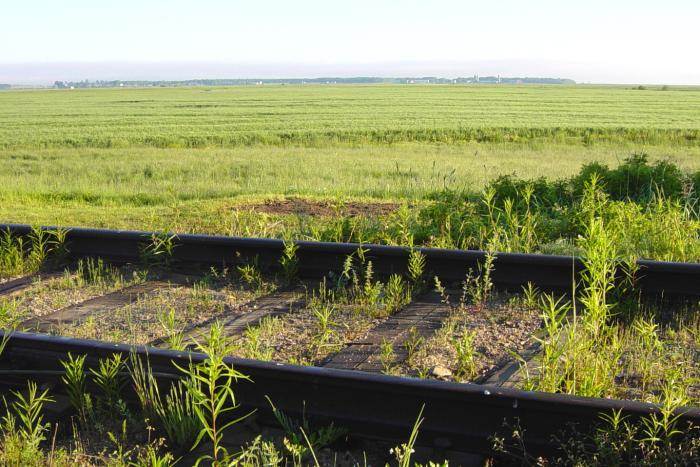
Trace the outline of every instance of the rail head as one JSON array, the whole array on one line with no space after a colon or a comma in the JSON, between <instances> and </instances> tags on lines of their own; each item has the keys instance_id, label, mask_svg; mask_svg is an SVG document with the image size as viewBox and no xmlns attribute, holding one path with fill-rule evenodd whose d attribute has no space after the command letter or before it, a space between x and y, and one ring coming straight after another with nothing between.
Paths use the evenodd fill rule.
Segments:
<instances>
[{"instance_id":1,"label":"rail head","mask_svg":"<svg viewBox=\"0 0 700 467\"><path fill-rule=\"evenodd\" d=\"M65 229L68 250L74 257L98 256L121 261L138 261L143 248L155 236L172 236L174 245L172 261L181 266L234 264L257 259L262 266L276 268L284 248L282 240L186 234L174 234L159 232L125 231L71 227L41 227L45 230ZM517 253L496 253L492 278L496 286L518 290L529 282L545 290L570 290L583 268L582 260L576 257ZM312 242L298 241L299 274L309 278L320 278L332 271L342 270L344 259L361 248L365 249L367 258L372 259L376 274L405 273L411 249L407 247L367 244ZM657 295L696 297L700 296L700 263L686 263L639 260L636 279L640 292ZM426 259L426 271L446 281L461 281L470 269L477 270L487 253L475 250L453 250L430 248L418 248ZM15 235L28 235L32 229L29 225L0 224L0 231L8 231Z\"/></svg>"},{"instance_id":2,"label":"rail head","mask_svg":"<svg viewBox=\"0 0 700 467\"><path fill-rule=\"evenodd\" d=\"M456 448L480 452L489 452L491 436L501 431L504 422L517 423L526 428L534 451L550 452L552 436L571 422L585 431L599 421L601 415L619 411L633 421L660 412L657 405L633 401L587 398L568 395L526 391L482 385L454 383L323 368L307 367L227 357L226 362L251 378L252 382L241 382L236 385L237 396L244 409L268 409L267 396L282 410L295 415L304 409L308 416L332 421L362 436L401 440L410 431L416 415L424 404L425 418L421 438L423 446L446 442ZM65 360L68 355L86 355L91 363L115 353L137 356L148 360L152 369L162 374L179 375L177 367L204 361L207 357L203 354L20 332L0 333L0 338L8 338L1 360L2 366L26 363L34 369L60 369L60 360ZM696 425L700 425L700 408L687 408L679 412L681 422Z\"/></svg>"}]
</instances>

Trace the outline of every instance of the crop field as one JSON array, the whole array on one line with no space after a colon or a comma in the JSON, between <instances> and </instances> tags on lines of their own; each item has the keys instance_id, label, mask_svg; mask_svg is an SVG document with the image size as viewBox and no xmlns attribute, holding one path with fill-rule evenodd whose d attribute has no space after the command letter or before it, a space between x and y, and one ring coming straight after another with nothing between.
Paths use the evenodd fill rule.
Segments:
<instances>
[{"instance_id":1,"label":"crop field","mask_svg":"<svg viewBox=\"0 0 700 467\"><path fill-rule=\"evenodd\" d=\"M700 90L694 88L644 89L580 86L289 86L12 91L0 93L0 219L6 222L219 233L233 233L236 213L266 202L300 198L323 204L397 202L423 203L444 189L477 194L496 176L512 174L524 179L543 177L552 180L574 176L584 164L595 161L615 167L632 153L645 152L651 161L669 160L688 173L700 169ZM297 224L293 211L267 208L262 215L276 217L270 224ZM273 229L256 233L264 236L280 234Z\"/></svg>"},{"instance_id":2,"label":"crop field","mask_svg":"<svg viewBox=\"0 0 700 467\"><path fill-rule=\"evenodd\" d=\"M601 87L497 86L265 86L254 87L114 90L42 91L4 93L0 106L0 146L7 148L30 147L121 147L139 145L162 147L184 147L231 146L256 143L283 145L291 143L318 144L339 142L358 143L506 141L525 141L536 139L590 143L600 141L693 144L698 142L700 127L700 90L640 90Z\"/></svg>"}]
</instances>

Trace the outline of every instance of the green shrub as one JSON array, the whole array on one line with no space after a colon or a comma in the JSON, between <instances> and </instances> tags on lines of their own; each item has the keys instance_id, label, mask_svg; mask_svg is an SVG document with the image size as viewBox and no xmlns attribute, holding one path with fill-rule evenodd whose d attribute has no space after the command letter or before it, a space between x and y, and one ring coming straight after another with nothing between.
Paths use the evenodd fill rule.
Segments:
<instances>
[{"instance_id":1,"label":"green shrub","mask_svg":"<svg viewBox=\"0 0 700 467\"><path fill-rule=\"evenodd\" d=\"M646 153L635 153L629 157L617 168L611 169L604 165L595 162L586 165L581 169L580 173L571 180L573 196L579 196L583 192L584 184L595 172L601 181L605 192L614 200L630 200L638 202L649 202L657 193L673 199L678 199L683 195L686 176L678 166L668 161L660 161L650 164Z\"/></svg>"}]
</instances>

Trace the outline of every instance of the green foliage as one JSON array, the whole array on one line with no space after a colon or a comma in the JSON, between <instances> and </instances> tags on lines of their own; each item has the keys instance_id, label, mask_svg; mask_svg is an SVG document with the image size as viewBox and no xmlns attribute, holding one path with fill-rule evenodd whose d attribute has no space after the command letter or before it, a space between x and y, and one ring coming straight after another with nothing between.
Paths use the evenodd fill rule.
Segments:
<instances>
[{"instance_id":1,"label":"green foliage","mask_svg":"<svg viewBox=\"0 0 700 467\"><path fill-rule=\"evenodd\" d=\"M391 449L390 452L395 458L399 467L410 467L412 455L415 451L414 448L423 419L422 415L425 407L422 406L417 417L407 442Z\"/></svg>"},{"instance_id":2,"label":"green foliage","mask_svg":"<svg viewBox=\"0 0 700 467\"><path fill-rule=\"evenodd\" d=\"M424 342L426 338L422 337L416 327L411 327L406 338L403 343L403 346L406 352L406 361L411 364L417 352Z\"/></svg>"},{"instance_id":3,"label":"green foliage","mask_svg":"<svg viewBox=\"0 0 700 467\"><path fill-rule=\"evenodd\" d=\"M474 338L477 336L475 331L469 332L465 331L460 338L454 339L452 343L457 356L457 376L462 379L471 380L476 376L476 351L474 347Z\"/></svg>"},{"instance_id":4,"label":"green foliage","mask_svg":"<svg viewBox=\"0 0 700 467\"><path fill-rule=\"evenodd\" d=\"M396 356L393 346L392 342L384 338L382 341L380 348L380 359L382 366L383 372L387 374L391 373Z\"/></svg>"},{"instance_id":5,"label":"green foliage","mask_svg":"<svg viewBox=\"0 0 700 467\"><path fill-rule=\"evenodd\" d=\"M237 265L237 270L244 282L256 292L261 292L264 288L265 285L262 274L258 265L257 258L250 263L238 266Z\"/></svg>"},{"instance_id":6,"label":"green foliage","mask_svg":"<svg viewBox=\"0 0 700 467\"><path fill-rule=\"evenodd\" d=\"M40 443L46 439L45 433L48 431L48 424L43 423L43 417L42 412L44 404L54 401L48 395L48 390L39 393L38 388L36 383L30 381L27 387L27 391L26 395L20 391L13 391L12 394L15 400L12 404L12 413L8 410L2 419L2 428L5 435L16 432L23 445L31 451L35 452L39 450ZM4 405L8 406L6 400Z\"/></svg>"},{"instance_id":7,"label":"green foliage","mask_svg":"<svg viewBox=\"0 0 700 467\"><path fill-rule=\"evenodd\" d=\"M168 347L169 348L175 350L185 350L186 346L184 339L184 335L182 327L178 326L175 309L170 305L167 310L163 310L158 313L158 320L164 333L164 339Z\"/></svg>"},{"instance_id":8,"label":"green foliage","mask_svg":"<svg viewBox=\"0 0 700 467\"><path fill-rule=\"evenodd\" d=\"M283 456L276 447L273 442L263 440L261 436L257 436L253 441L244 447L239 455L231 463L232 466L252 467L275 467L283 465L284 460Z\"/></svg>"},{"instance_id":9,"label":"green foliage","mask_svg":"<svg viewBox=\"0 0 700 467\"><path fill-rule=\"evenodd\" d=\"M237 354L245 358L267 361L271 361L275 353L275 348L271 340L280 332L281 320L277 317L266 316L262 318L257 326L247 326L243 334L243 339L238 340L232 345L235 346Z\"/></svg>"},{"instance_id":10,"label":"green foliage","mask_svg":"<svg viewBox=\"0 0 700 467\"><path fill-rule=\"evenodd\" d=\"M611 169L600 163L591 163L583 166L579 174L570 181L572 194L580 196L585 190L587 182L595 175L600 181L606 193L614 200L631 200L639 202L648 202L659 193L670 199L678 199L683 195L686 176L679 167L667 160L660 160L650 165L647 153L634 153L623 161L617 168Z\"/></svg>"},{"instance_id":11,"label":"green foliage","mask_svg":"<svg viewBox=\"0 0 700 467\"><path fill-rule=\"evenodd\" d=\"M331 327L338 325L333 320L333 316L337 311L335 304L328 302L316 300L312 300L310 307L312 313L317 322L317 329L315 337L315 342L317 347L321 347L327 344L333 335L333 328Z\"/></svg>"},{"instance_id":12,"label":"green foliage","mask_svg":"<svg viewBox=\"0 0 700 467\"><path fill-rule=\"evenodd\" d=\"M298 265L299 261L296 255L299 246L294 243L289 241L285 241L282 255L280 262L284 279L287 283L291 283L296 278L298 271Z\"/></svg>"},{"instance_id":13,"label":"green foliage","mask_svg":"<svg viewBox=\"0 0 700 467\"><path fill-rule=\"evenodd\" d=\"M384 289L385 313L389 315L393 314L398 311L410 302L411 298L411 292L409 287L400 275L392 274L389 278Z\"/></svg>"},{"instance_id":14,"label":"green foliage","mask_svg":"<svg viewBox=\"0 0 700 467\"><path fill-rule=\"evenodd\" d=\"M25 236L13 236L10 231L0 231L0 279L9 277L37 272L50 261L55 266L64 259L67 253L65 243L67 231L63 229L49 231L35 227Z\"/></svg>"},{"instance_id":15,"label":"green foliage","mask_svg":"<svg viewBox=\"0 0 700 467\"><path fill-rule=\"evenodd\" d=\"M94 419L94 412L91 398L86 389L87 376L84 367L86 356L73 357L69 352L68 361L62 361L61 363L64 368L65 373L62 380L65 385L70 402L77 414L80 423L83 428L87 428Z\"/></svg>"},{"instance_id":16,"label":"green foliage","mask_svg":"<svg viewBox=\"0 0 700 467\"><path fill-rule=\"evenodd\" d=\"M132 353L130 369L133 385L141 407L141 412L146 420L157 424L166 434L171 447L180 451L188 450L193 447L202 429L202 425L194 410L192 395L186 390L186 386L181 380L171 383L164 399L161 395L160 388L155 379L148 361L144 364L143 360Z\"/></svg>"},{"instance_id":17,"label":"green foliage","mask_svg":"<svg viewBox=\"0 0 700 467\"><path fill-rule=\"evenodd\" d=\"M86 258L78 260L75 279L78 285L93 285L101 287L106 287L110 285L117 284L122 280L119 270L115 267L104 262L102 258Z\"/></svg>"},{"instance_id":18,"label":"green foliage","mask_svg":"<svg viewBox=\"0 0 700 467\"><path fill-rule=\"evenodd\" d=\"M615 466L632 465L641 467L687 465L696 465L700 459L700 432L697 426L681 427L674 415L666 419L669 407L662 407L661 414L653 414L634 421L622 415L621 411L600 414L600 420L589 432L582 432L573 426L563 429L553 440L557 445L553 453L546 456L534 456L528 452L528 442L525 429L518 426L510 433L509 438L496 436L494 440L494 450L498 455L498 460L507 464L516 463L520 465L568 465L577 466L600 465L611 465Z\"/></svg>"},{"instance_id":19,"label":"green foliage","mask_svg":"<svg viewBox=\"0 0 700 467\"><path fill-rule=\"evenodd\" d=\"M170 390L163 401L159 395L155 400L155 412L161 425L165 431L169 440L176 449L185 450L193 447L196 443L197 439L203 428L201 420L198 416L194 406L194 400L192 394L186 390L187 384L179 381L170 386Z\"/></svg>"},{"instance_id":20,"label":"green foliage","mask_svg":"<svg viewBox=\"0 0 700 467\"><path fill-rule=\"evenodd\" d=\"M194 445L198 445L205 436L212 444L212 450L211 455L200 457L196 465L208 460L215 466L226 465L231 456L222 443L224 434L226 430L251 414L248 414L236 419L225 419L233 411L239 407L233 389L234 383L248 378L224 362L224 358L232 352L232 347L226 340L221 323L217 323L212 326L206 343L195 343L197 351L205 353L207 357L205 361L197 365L191 364L186 368L178 367L186 376L184 382L187 393L192 400L192 408L202 426Z\"/></svg>"},{"instance_id":21,"label":"green foliage","mask_svg":"<svg viewBox=\"0 0 700 467\"><path fill-rule=\"evenodd\" d=\"M408 263L408 277L414 293L420 292L424 286L424 278L426 263L426 257L422 252L416 249L412 248L409 254Z\"/></svg>"},{"instance_id":22,"label":"green foliage","mask_svg":"<svg viewBox=\"0 0 700 467\"><path fill-rule=\"evenodd\" d=\"M332 423L329 425L318 428L313 428L310 421L305 414L305 410L302 411L302 416L301 421L295 420L276 407L271 400L267 398L271 406L274 415L281 428L285 431L285 436L283 443L287 451L292 457L294 465L303 465L302 461L311 454L317 466L318 464L315 452L345 436L347 430L337 427Z\"/></svg>"},{"instance_id":23,"label":"green foliage","mask_svg":"<svg viewBox=\"0 0 700 467\"><path fill-rule=\"evenodd\" d=\"M178 236L163 233L159 234L151 234L149 241L141 246L140 254L142 263L148 267L168 267L172 264L173 260L174 251L177 246L176 241Z\"/></svg>"},{"instance_id":24,"label":"green foliage","mask_svg":"<svg viewBox=\"0 0 700 467\"><path fill-rule=\"evenodd\" d=\"M101 391L103 399L104 409L109 412L116 410L122 401L121 394L123 388L125 384L125 379L122 371L125 367L125 363L122 354L116 353L108 358L100 359L99 364L97 369L89 369L93 376L93 381Z\"/></svg>"},{"instance_id":25,"label":"green foliage","mask_svg":"<svg viewBox=\"0 0 700 467\"><path fill-rule=\"evenodd\" d=\"M538 301L538 297L540 293L539 289L531 282L528 282L527 285L522 287L523 292L522 299L523 297L522 303L527 307L532 309L536 308Z\"/></svg>"},{"instance_id":26,"label":"green foliage","mask_svg":"<svg viewBox=\"0 0 700 467\"><path fill-rule=\"evenodd\" d=\"M479 310L483 309L491 294L493 287L491 276L495 268L494 263L496 259L496 255L491 252L486 252L483 263L479 263L478 268L478 273L476 274L470 269L467 274L462 286L462 304L470 303L476 306Z\"/></svg>"},{"instance_id":27,"label":"green foliage","mask_svg":"<svg viewBox=\"0 0 700 467\"><path fill-rule=\"evenodd\" d=\"M14 329L19 323L22 316L16 299L0 298L0 329Z\"/></svg>"}]
</instances>

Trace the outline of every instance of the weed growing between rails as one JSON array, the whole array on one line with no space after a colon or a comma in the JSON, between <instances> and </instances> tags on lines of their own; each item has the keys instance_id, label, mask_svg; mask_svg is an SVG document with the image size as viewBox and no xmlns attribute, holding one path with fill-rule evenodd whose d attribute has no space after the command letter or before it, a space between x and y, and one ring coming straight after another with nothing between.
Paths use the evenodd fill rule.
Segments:
<instances>
[{"instance_id":1,"label":"weed growing between rails","mask_svg":"<svg viewBox=\"0 0 700 467\"><path fill-rule=\"evenodd\" d=\"M207 359L201 364L179 369L188 377L184 381L185 389L191 400L192 409L201 424L202 428L195 441L194 449L204 438L209 440L212 446L211 453L197 460L197 465L204 461L210 461L213 466L227 465L231 462L232 456L222 444L224 436L226 430L250 415L248 414L233 420L224 420L228 413L238 408L235 395L233 391L233 383L248 378L224 363L224 359L230 352L231 347L224 337L222 325L211 326L207 344L196 343L197 350L207 354Z\"/></svg>"},{"instance_id":2,"label":"weed growing between rails","mask_svg":"<svg viewBox=\"0 0 700 467\"><path fill-rule=\"evenodd\" d=\"M176 243L177 235L159 234L153 234L147 243L142 244L140 248L140 252L141 261L146 267L153 268L166 268L172 265L174 251L177 245Z\"/></svg>"},{"instance_id":3,"label":"weed growing between rails","mask_svg":"<svg viewBox=\"0 0 700 467\"><path fill-rule=\"evenodd\" d=\"M325 297L338 302L355 308L357 312L373 318L378 318L390 316L408 303L413 295L419 292L424 271L425 259L419 251L413 251L409 256L409 281L397 274L391 275L385 283L375 278L374 263L366 257L367 250L359 248L356 252L346 258L341 274L331 275L330 289L324 284Z\"/></svg>"},{"instance_id":4,"label":"weed growing between rails","mask_svg":"<svg viewBox=\"0 0 700 467\"><path fill-rule=\"evenodd\" d=\"M12 277L38 272L50 260L54 266L59 265L67 254L65 242L67 231L62 229L51 231L46 231L39 228L33 228L27 237L14 236L8 231L0 232L0 282Z\"/></svg>"},{"instance_id":5,"label":"weed growing between rails","mask_svg":"<svg viewBox=\"0 0 700 467\"><path fill-rule=\"evenodd\" d=\"M532 454L529 450L529 439L527 429L518 424L514 427L506 424L501 432L493 437L493 453L490 465L508 465L537 466L546 465L569 466L608 465L631 465L644 467L688 465L697 465L700 460L700 430L695 426L680 426L675 419L665 426L666 431L656 428L655 417L644 417L639 421L634 422L617 411L607 414L601 414L599 422L588 432L582 432L574 426L566 426L552 440L557 444L552 453L545 456Z\"/></svg>"},{"instance_id":6,"label":"weed growing between rails","mask_svg":"<svg viewBox=\"0 0 700 467\"><path fill-rule=\"evenodd\" d=\"M385 373L464 382L480 382L511 359L511 354L525 349L530 343L532 334L540 327L541 318L525 294L516 294L494 289L492 275L497 266L497 256L489 252L475 271L468 271L462 284L443 284L438 277L434 277L435 291L441 296L442 306L448 306L449 314L438 330L418 343L408 340L412 348L407 350L411 357L398 365L389 364L393 349L384 346L382 354Z\"/></svg>"},{"instance_id":7,"label":"weed growing between rails","mask_svg":"<svg viewBox=\"0 0 700 467\"><path fill-rule=\"evenodd\" d=\"M78 261L74 268L66 268L62 274L57 274L47 277L37 277L27 287L7 296L0 296L0 324L3 328L18 326L27 319L40 318L58 310L73 306L129 286L143 283L149 276L148 271L128 265L118 268L105 263L98 259L87 258Z\"/></svg>"},{"instance_id":8,"label":"weed growing between rails","mask_svg":"<svg viewBox=\"0 0 700 467\"><path fill-rule=\"evenodd\" d=\"M366 257L366 250L361 248L346 258L342 271L328 276L306 293L305 306L297 311L270 318L264 318L258 325L248 328L236 343L234 355L242 357L285 362L304 365L320 364L330 355L340 350L347 343L360 338L375 325L401 310L416 296L425 291L425 256L417 250L411 251L405 276L396 274L379 278L375 275L373 262Z\"/></svg>"}]
</instances>

